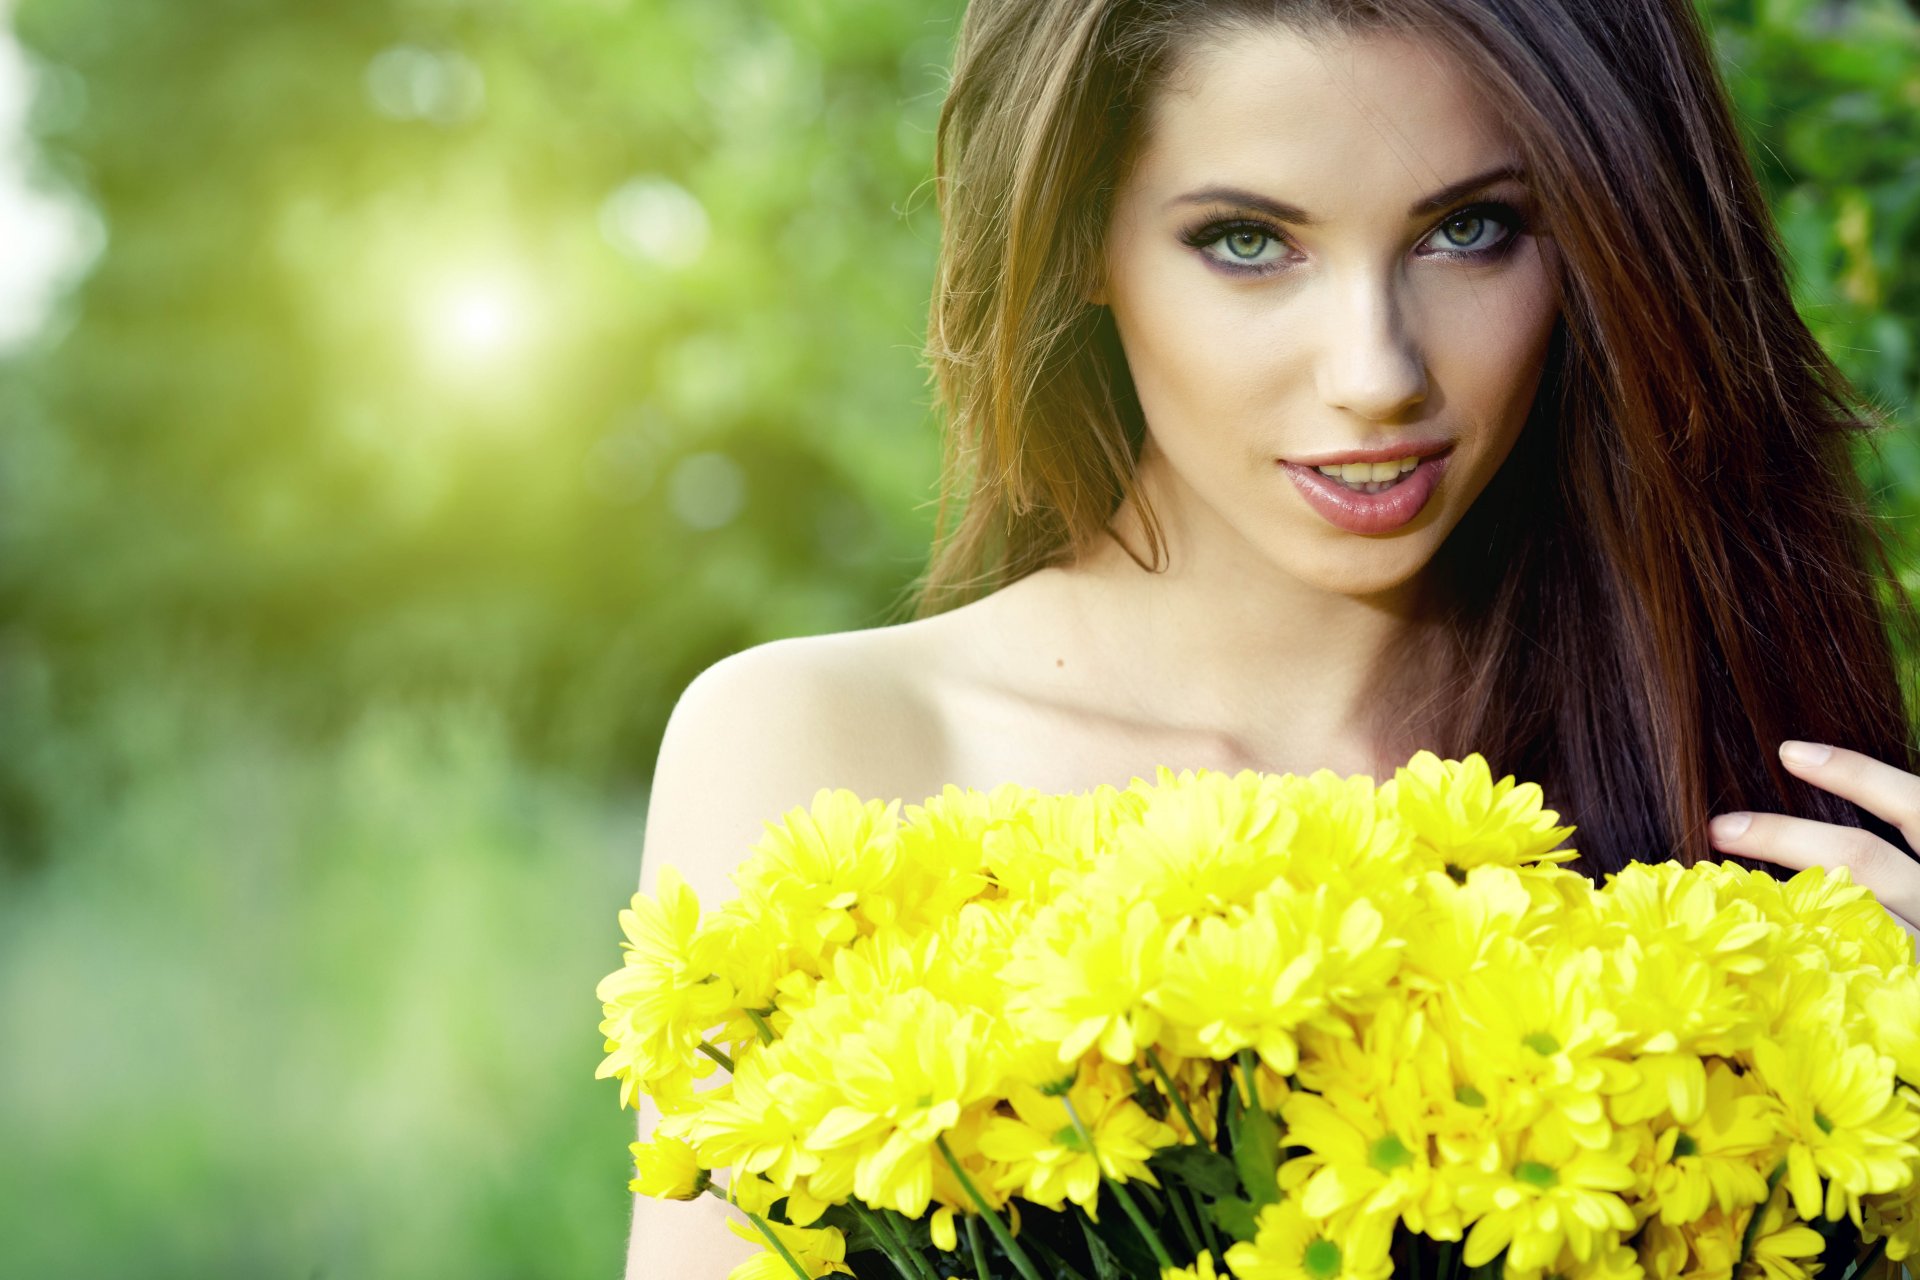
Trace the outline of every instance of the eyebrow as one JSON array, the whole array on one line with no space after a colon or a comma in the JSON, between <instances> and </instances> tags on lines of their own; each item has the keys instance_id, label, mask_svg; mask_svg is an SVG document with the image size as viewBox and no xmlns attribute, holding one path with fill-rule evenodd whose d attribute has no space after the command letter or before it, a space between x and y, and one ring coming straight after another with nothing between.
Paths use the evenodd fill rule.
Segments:
<instances>
[{"instance_id":1,"label":"eyebrow","mask_svg":"<svg viewBox=\"0 0 1920 1280\"><path fill-rule=\"evenodd\" d=\"M1260 210L1277 220L1304 226L1318 226L1322 220L1296 205L1241 188L1213 186L1186 193L1169 201L1168 208L1180 204L1229 203ZM1450 184L1416 201L1409 207L1407 217L1411 219L1437 212L1454 201L1500 182L1509 180L1526 181L1527 171L1521 164L1508 163Z\"/></svg>"}]
</instances>

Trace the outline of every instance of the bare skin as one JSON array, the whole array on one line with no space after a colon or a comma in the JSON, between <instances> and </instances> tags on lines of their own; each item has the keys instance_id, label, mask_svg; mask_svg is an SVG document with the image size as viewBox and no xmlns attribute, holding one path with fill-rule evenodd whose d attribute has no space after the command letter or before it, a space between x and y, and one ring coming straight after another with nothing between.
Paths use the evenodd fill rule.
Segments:
<instances>
[{"instance_id":1,"label":"bare skin","mask_svg":"<svg viewBox=\"0 0 1920 1280\"><path fill-rule=\"evenodd\" d=\"M1364 741L1365 666L1405 621L1407 589L1508 456L1530 410L1559 308L1559 257L1549 237L1469 211L1489 200L1526 211L1526 185L1508 178L1410 218L1415 200L1516 158L1493 108L1424 46L1393 37L1314 43L1281 27L1227 31L1198 48L1155 106L1148 143L1116 200L1103 283L1090 300L1112 308L1149 424L1140 478L1168 538L1168 570L1149 575L1112 540L1072 564L1039 572L971 606L874 636L876 656L892 653L924 688L947 747L937 765L947 779L1067 788L1152 774L1154 764L1390 775L1405 745ZM1453 442L1453 456L1434 496L1411 524L1387 534L1357 535L1328 524L1295 490L1275 459L1436 438ZM1301 206L1320 223L1285 225L1246 201L1182 198L1222 187ZM1149 554L1136 507L1125 505L1112 527L1143 561ZM1194 227L1226 216L1241 228L1230 238L1190 244ZM1470 260L1457 252L1505 245L1506 253Z\"/></svg>"},{"instance_id":2,"label":"bare skin","mask_svg":"<svg viewBox=\"0 0 1920 1280\"><path fill-rule=\"evenodd\" d=\"M639 888L654 893L660 864L673 861L710 910L734 895L728 876L766 817L806 803L820 786L917 801L951 783L984 789L1008 781L1060 792L1153 777L1157 767L1390 776L1401 746L1366 740L1364 671L1405 621L1409 587L1506 458L1529 412L1558 310L1559 260L1550 240L1523 226L1506 254L1468 260L1457 251L1500 243L1510 234L1495 216L1464 213L1488 200L1523 201L1524 186L1510 181L1410 217L1413 202L1513 158L1496 112L1448 65L1399 38L1312 44L1281 27L1233 30L1202 43L1155 105L1148 143L1117 197L1103 281L1088 301L1111 308L1149 421L1139 477L1167 536L1168 569L1148 574L1111 539L1074 562L1035 573L959 610L895 626L778 641L732 656L702 675L677 705L657 767ZM1421 515L1390 534L1355 535L1327 523L1294 489L1276 459L1441 438L1453 445L1451 464ZM719 1279L758 1248L727 1233L718 1200L682 1204L637 1197L627 1277ZM1320 219L1312 226L1279 223L1246 201L1185 203L1184 194L1220 186L1299 206ZM1138 511L1125 505L1111 523L1116 536L1148 559ZM1269 224L1190 244L1197 219ZM641 1138L652 1130L651 1104L638 1117Z\"/></svg>"}]
</instances>

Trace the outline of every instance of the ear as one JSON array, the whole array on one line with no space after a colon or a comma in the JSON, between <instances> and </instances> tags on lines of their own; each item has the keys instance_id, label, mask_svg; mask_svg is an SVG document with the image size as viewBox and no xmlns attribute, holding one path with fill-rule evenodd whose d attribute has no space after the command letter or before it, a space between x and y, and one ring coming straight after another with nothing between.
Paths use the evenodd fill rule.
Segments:
<instances>
[{"instance_id":1,"label":"ear","mask_svg":"<svg viewBox=\"0 0 1920 1280\"><path fill-rule=\"evenodd\" d=\"M1109 306L1109 299L1104 279L1095 282L1083 295L1084 299L1088 304L1096 306Z\"/></svg>"}]
</instances>

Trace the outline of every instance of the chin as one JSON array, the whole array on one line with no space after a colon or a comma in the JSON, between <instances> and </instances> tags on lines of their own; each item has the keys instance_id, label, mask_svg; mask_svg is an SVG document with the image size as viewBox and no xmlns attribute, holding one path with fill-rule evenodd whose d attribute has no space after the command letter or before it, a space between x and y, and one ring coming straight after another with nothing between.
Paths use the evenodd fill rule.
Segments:
<instances>
[{"instance_id":1,"label":"chin","mask_svg":"<svg viewBox=\"0 0 1920 1280\"><path fill-rule=\"evenodd\" d=\"M1279 568L1297 579L1330 594L1365 597L1394 591L1410 584L1433 557L1423 538L1417 548L1406 538L1366 538L1343 533L1348 544L1336 555L1325 555L1303 563L1297 551L1274 558Z\"/></svg>"}]
</instances>

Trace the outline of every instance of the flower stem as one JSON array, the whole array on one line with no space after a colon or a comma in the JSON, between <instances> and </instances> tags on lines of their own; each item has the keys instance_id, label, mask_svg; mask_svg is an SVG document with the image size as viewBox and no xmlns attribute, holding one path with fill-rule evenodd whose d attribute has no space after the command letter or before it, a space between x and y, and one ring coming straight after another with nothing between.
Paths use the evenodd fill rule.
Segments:
<instances>
[{"instance_id":1,"label":"flower stem","mask_svg":"<svg viewBox=\"0 0 1920 1280\"><path fill-rule=\"evenodd\" d=\"M968 1243L976 1272L975 1280L993 1280L990 1269L987 1264L979 1232L979 1218L975 1216L966 1216L965 1223Z\"/></svg>"},{"instance_id":2,"label":"flower stem","mask_svg":"<svg viewBox=\"0 0 1920 1280\"><path fill-rule=\"evenodd\" d=\"M874 1236L882 1242L889 1261L899 1273L903 1280L925 1280L927 1273L924 1265L884 1210L874 1210L856 1199L850 1198L846 1203Z\"/></svg>"},{"instance_id":3,"label":"flower stem","mask_svg":"<svg viewBox=\"0 0 1920 1280\"><path fill-rule=\"evenodd\" d=\"M1209 1250L1224 1258L1225 1250L1221 1247L1211 1219L1206 1211L1205 1203L1198 1192L1189 1187L1185 1190L1192 1200L1194 1211Z\"/></svg>"},{"instance_id":4,"label":"flower stem","mask_svg":"<svg viewBox=\"0 0 1920 1280\"><path fill-rule=\"evenodd\" d=\"M1887 1237L1881 1237L1864 1256L1853 1263L1842 1278L1842 1280L1852 1280L1856 1277L1864 1276L1867 1271L1877 1261L1887 1242Z\"/></svg>"},{"instance_id":5,"label":"flower stem","mask_svg":"<svg viewBox=\"0 0 1920 1280\"><path fill-rule=\"evenodd\" d=\"M1206 1145L1187 1103L1175 1084L1154 1048L1149 1046L1146 1051L1148 1061L1169 1097L1178 1111L1188 1131L1190 1139L1195 1144Z\"/></svg>"},{"instance_id":6,"label":"flower stem","mask_svg":"<svg viewBox=\"0 0 1920 1280\"><path fill-rule=\"evenodd\" d=\"M954 1156L943 1136L936 1136L936 1146L966 1193L975 1204L980 1214L1024 1280L1042 1280L1031 1259L1015 1239Z\"/></svg>"},{"instance_id":7,"label":"flower stem","mask_svg":"<svg viewBox=\"0 0 1920 1280\"><path fill-rule=\"evenodd\" d=\"M1148 1045L1146 1053L1150 1065L1181 1116L1193 1145L1209 1146L1201 1136L1191 1110L1153 1047ZM1215 1252L1220 1252L1212 1224L1195 1196L1193 1200L1193 1208L1206 1239L1207 1246ZM1174 1197L1177 1206L1178 1198Z\"/></svg>"},{"instance_id":8,"label":"flower stem","mask_svg":"<svg viewBox=\"0 0 1920 1280\"><path fill-rule=\"evenodd\" d=\"M1747 1260L1763 1214L1770 1203L1774 1192L1787 1169L1787 1161L1781 1160L1771 1172L1767 1184L1766 1193L1761 1202L1755 1205L1743 1233L1740 1252L1729 1274L1736 1280L1742 1267Z\"/></svg>"},{"instance_id":9,"label":"flower stem","mask_svg":"<svg viewBox=\"0 0 1920 1280\"><path fill-rule=\"evenodd\" d=\"M1185 1198L1178 1187L1170 1182L1167 1189L1169 1202L1174 1212L1184 1237L1196 1256L1204 1250L1198 1235Z\"/></svg>"},{"instance_id":10,"label":"flower stem","mask_svg":"<svg viewBox=\"0 0 1920 1280\"><path fill-rule=\"evenodd\" d=\"M1093 1138L1074 1108L1069 1095L1062 1094L1061 1098L1072 1124L1093 1155L1102 1178L1113 1191L1116 1199L1145 1240L1162 1270L1172 1269L1175 1265L1160 1239L1120 1180L1110 1177L1100 1165L1099 1155Z\"/></svg>"},{"instance_id":11,"label":"flower stem","mask_svg":"<svg viewBox=\"0 0 1920 1280\"><path fill-rule=\"evenodd\" d=\"M807 1272L773 1231L764 1218L753 1212L742 1207L747 1216L760 1231L778 1254L801 1280L811 1280Z\"/></svg>"},{"instance_id":12,"label":"flower stem","mask_svg":"<svg viewBox=\"0 0 1920 1280\"><path fill-rule=\"evenodd\" d=\"M730 1073L735 1071L734 1061L730 1056L707 1041L702 1040L698 1047L699 1051L703 1053L727 1069Z\"/></svg>"},{"instance_id":13,"label":"flower stem","mask_svg":"<svg viewBox=\"0 0 1920 1280\"><path fill-rule=\"evenodd\" d=\"M750 1008L743 1009L756 1028L764 1044L772 1044L775 1038L760 1012Z\"/></svg>"}]
</instances>

